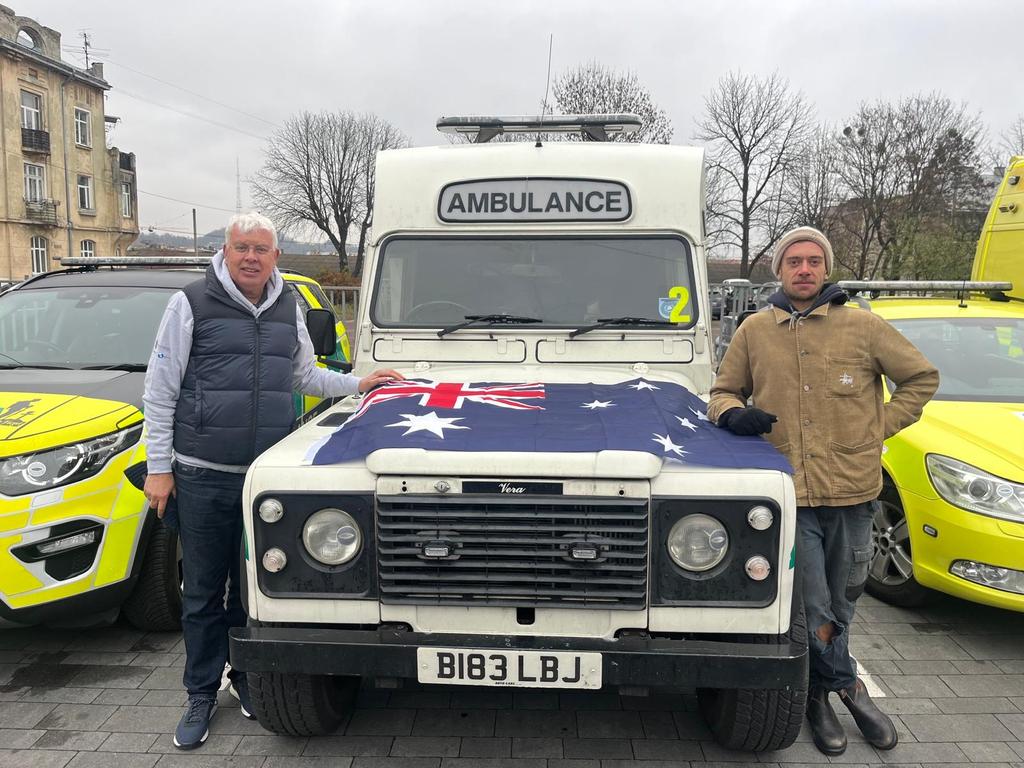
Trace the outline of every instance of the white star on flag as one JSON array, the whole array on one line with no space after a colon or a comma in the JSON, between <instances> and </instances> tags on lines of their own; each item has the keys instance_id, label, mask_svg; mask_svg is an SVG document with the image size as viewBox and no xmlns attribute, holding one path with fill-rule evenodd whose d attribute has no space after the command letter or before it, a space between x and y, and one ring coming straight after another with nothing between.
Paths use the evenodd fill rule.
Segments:
<instances>
[{"instance_id":1,"label":"white star on flag","mask_svg":"<svg viewBox=\"0 0 1024 768\"><path fill-rule=\"evenodd\" d=\"M599 401L595 399L595 401L581 405L582 408L586 408L592 410L603 408L613 407L614 403L610 401Z\"/></svg>"},{"instance_id":2,"label":"white star on flag","mask_svg":"<svg viewBox=\"0 0 1024 768\"><path fill-rule=\"evenodd\" d=\"M664 436L654 433L653 441L662 445L666 453L671 452L679 456L686 455L688 452L682 450L682 446L674 444L670 438L666 435Z\"/></svg>"},{"instance_id":3,"label":"white star on flag","mask_svg":"<svg viewBox=\"0 0 1024 768\"><path fill-rule=\"evenodd\" d=\"M659 390L660 388L649 383L645 381L641 380L636 384L628 386L639 391L644 389L655 390Z\"/></svg>"},{"instance_id":4,"label":"white star on flag","mask_svg":"<svg viewBox=\"0 0 1024 768\"><path fill-rule=\"evenodd\" d=\"M698 411L691 407L688 409L697 416L700 421L709 421L708 417L707 417L705 412Z\"/></svg>"},{"instance_id":5,"label":"white star on flag","mask_svg":"<svg viewBox=\"0 0 1024 768\"><path fill-rule=\"evenodd\" d=\"M422 415L412 414L401 414L407 421L386 425L388 427L408 427L403 437L415 432L428 431L444 439L443 429L469 429L469 427L455 424L454 422L460 421L463 417L447 418L439 418L434 411Z\"/></svg>"},{"instance_id":6,"label":"white star on flag","mask_svg":"<svg viewBox=\"0 0 1024 768\"><path fill-rule=\"evenodd\" d=\"M680 417L676 416L676 417L682 427L688 428L692 431L695 431L699 428L691 422L690 422L688 418Z\"/></svg>"}]
</instances>

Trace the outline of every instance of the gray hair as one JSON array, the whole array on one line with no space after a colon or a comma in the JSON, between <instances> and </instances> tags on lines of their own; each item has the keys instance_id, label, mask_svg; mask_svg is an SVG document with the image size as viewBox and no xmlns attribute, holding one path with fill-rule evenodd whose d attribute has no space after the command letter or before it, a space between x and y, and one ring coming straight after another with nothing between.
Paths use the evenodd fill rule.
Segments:
<instances>
[{"instance_id":1,"label":"gray hair","mask_svg":"<svg viewBox=\"0 0 1024 768\"><path fill-rule=\"evenodd\" d=\"M240 234L248 233L258 230L264 230L271 233L274 248L278 249L278 235L274 224L269 218L257 212L239 213L231 217L225 229L225 244L229 238L232 228Z\"/></svg>"}]
</instances>

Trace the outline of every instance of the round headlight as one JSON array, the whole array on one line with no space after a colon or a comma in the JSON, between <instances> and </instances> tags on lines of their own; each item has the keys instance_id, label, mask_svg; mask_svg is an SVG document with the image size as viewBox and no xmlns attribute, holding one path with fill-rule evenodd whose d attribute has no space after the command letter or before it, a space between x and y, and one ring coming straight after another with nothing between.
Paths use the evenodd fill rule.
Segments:
<instances>
[{"instance_id":1,"label":"round headlight","mask_svg":"<svg viewBox=\"0 0 1024 768\"><path fill-rule=\"evenodd\" d=\"M278 500L273 498L268 498L261 502L258 511L259 516L265 523L274 523L282 518L284 510L282 503Z\"/></svg>"},{"instance_id":2,"label":"round headlight","mask_svg":"<svg viewBox=\"0 0 1024 768\"><path fill-rule=\"evenodd\" d=\"M714 518L703 514L694 514L682 518L675 523L669 533L666 544L671 558L680 567L690 571L706 571L718 565L723 559L728 549L728 535L722 523Z\"/></svg>"},{"instance_id":3,"label":"round headlight","mask_svg":"<svg viewBox=\"0 0 1024 768\"><path fill-rule=\"evenodd\" d=\"M313 558L326 565L341 565L353 559L361 549L362 534L358 525L352 516L340 509L328 508L314 513L305 523L303 531L303 541L306 549Z\"/></svg>"}]
</instances>

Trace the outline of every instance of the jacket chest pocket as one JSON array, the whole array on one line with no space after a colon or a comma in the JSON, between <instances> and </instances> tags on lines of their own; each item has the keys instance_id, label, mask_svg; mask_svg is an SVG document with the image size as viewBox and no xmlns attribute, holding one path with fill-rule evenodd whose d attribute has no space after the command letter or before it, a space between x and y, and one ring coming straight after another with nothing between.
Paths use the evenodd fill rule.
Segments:
<instances>
[{"instance_id":1,"label":"jacket chest pocket","mask_svg":"<svg viewBox=\"0 0 1024 768\"><path fill-rule=\"evenodd\" d=\"M828 357L826 363L826 390L828 398L855 398L863 395L869 391L878 377L865 358Z\"/></svg>"}]
</instances>

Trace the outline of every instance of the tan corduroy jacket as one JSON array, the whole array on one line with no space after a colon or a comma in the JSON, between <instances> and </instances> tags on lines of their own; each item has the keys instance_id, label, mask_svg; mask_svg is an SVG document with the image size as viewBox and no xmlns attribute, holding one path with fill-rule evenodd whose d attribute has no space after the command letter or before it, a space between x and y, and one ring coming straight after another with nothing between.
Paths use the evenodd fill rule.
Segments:
<instances>
[{"instance_id":1,"label":"tan corduroy jacket","mask_svg":"<svg viewBox=\"0 0 1024 768\"><path fill-rule=\"evenodd\" d=\"M794 481L798 506L844 506L875 499L881 488L881 453L883 441L919 418L924 406L938 388L938 370L890 324L866 309L838 304L823 304L799 320L775 306L748 317L739 328L724 355L709 403L708 416L714 422L727 410L752 404L779 417L767 437L789 460L795 470ZM883 405L882 375L897 385L889 402Z\"/></svg>"}]
</instances>

